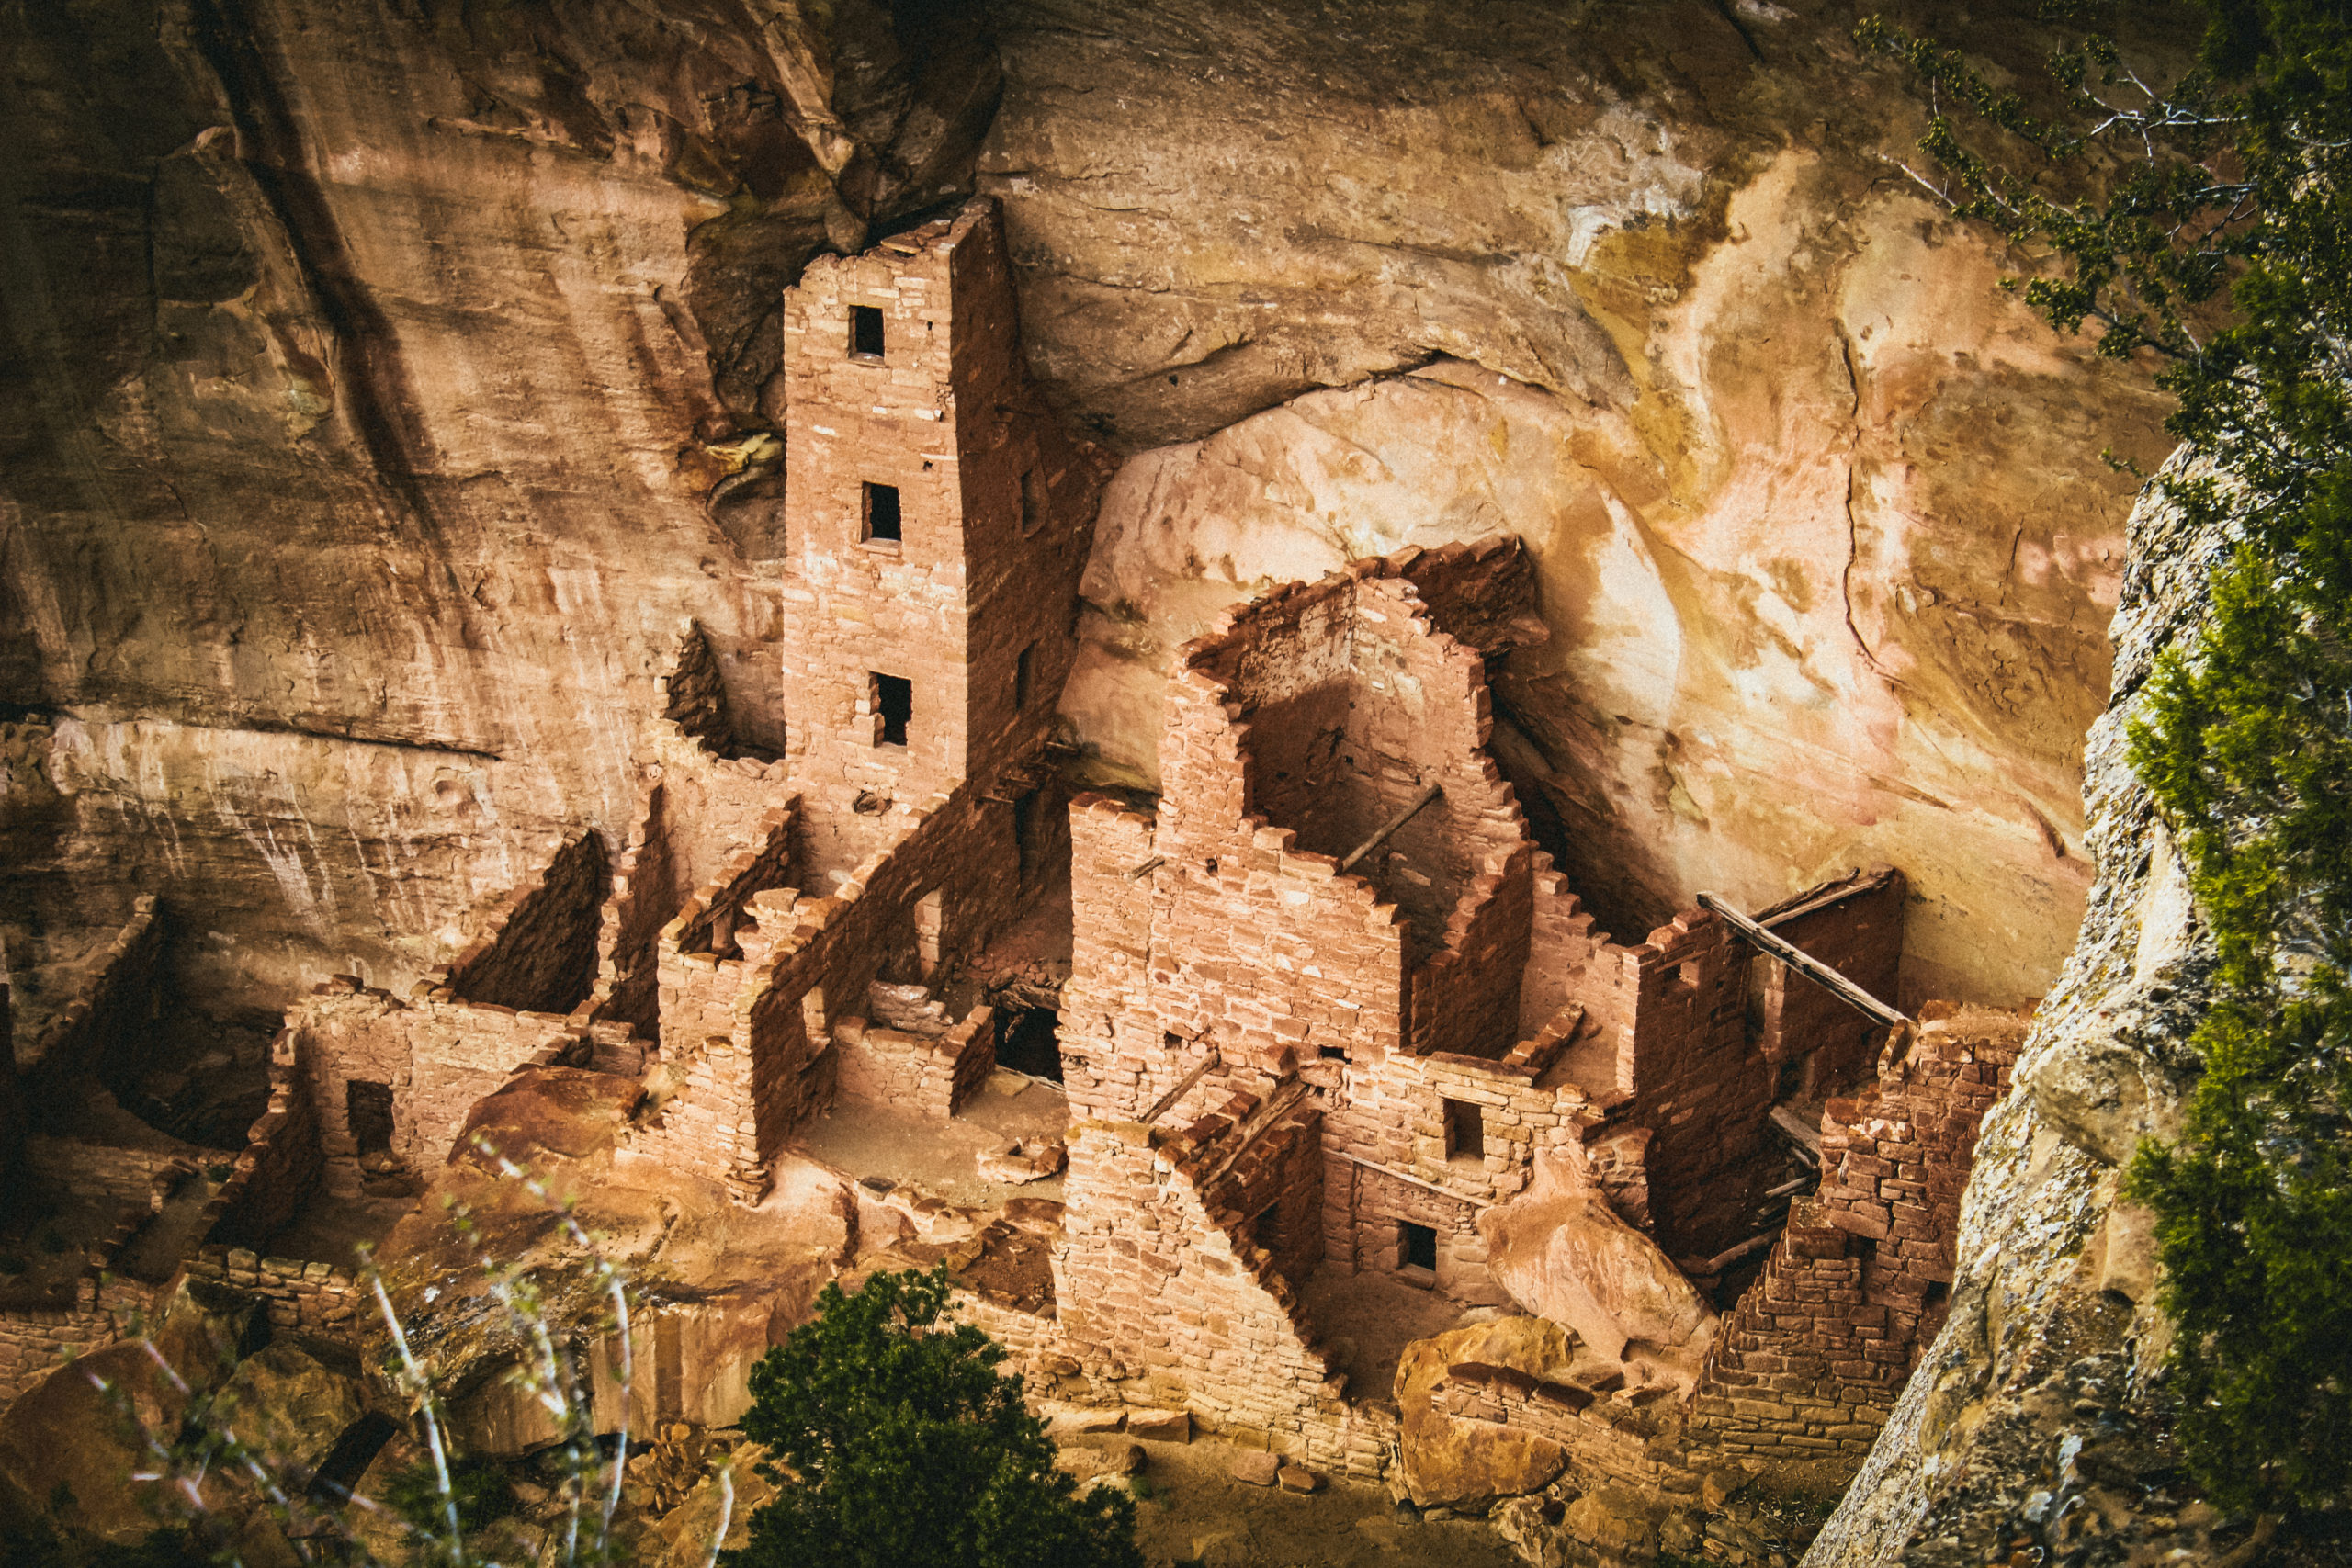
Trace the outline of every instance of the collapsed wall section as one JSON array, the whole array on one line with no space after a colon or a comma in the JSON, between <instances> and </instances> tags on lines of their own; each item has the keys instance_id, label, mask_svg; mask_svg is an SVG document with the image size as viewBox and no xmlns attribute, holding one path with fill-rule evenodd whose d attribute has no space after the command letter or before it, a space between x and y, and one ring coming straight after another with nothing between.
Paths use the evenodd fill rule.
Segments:
<instances>
[{"instance_id":1,"label":"collapsed wall section","mask_svg":"<svg viewBox=\"0 0 2352 1568\"><path fill-rule=\"evenodd\" d=\"M1149 1130L1133 1122L1083 1122L1073 1127L1064 1189L1069 1202L1052 1258L1063 1341L1077 1360L1102 1369L1132 1404L1188 1410L1207 1430L1256 1436L1272 1448L1317 1468L1371 1477L1380 1472L1395 1423L1378 1408L1351 1405L1344 1397L1345 1382L1301 1327L1295 1293L1269 1254L1248 1236L1235 1210L1211 1207L1199 1179L1242 1152L1238 1121L1227 1135L1156 1150ZM1278 1140L1305 1133L1267 1128Z\"/></svg>"},{"instance_id":2,"label":"collapsed wall section","mask_svg":"<svg viewBox=\"0 0 2352 1568\"><path fill-rule=\"evenodd\" d=\"M1756 1043L1775 1070L1775 1098L1818 1100L1863 1082L1872 1075L1883 1026L1771 956L1759 953L1755 960ZM1891 1007L1899 1005L1903 919L1909 889L1901 873L1883 864L1807 891L1751 917L1760 925Z\"/></svg>"},{"instance_id":3,"label":"collapsed wall section","mask_svg":"<svg viewBox=\"0 0 2352 1568\"><path fill-rule=\"evenodd\" d=\"M1953 1270L1960 1203L1984 1114L2006 1093L2029 1020L2022 1013L1928 1008L1907 1042L1897 1032L1879 1066L1877 1081L1851 1099L1833 1100L1823 1116L1823 1182L1817 1197L1794 1210L1761 1280L1743 1296L1701 1384L1695 1407L1712 1439L1733 1453L1787 1458L1866 1454L1923 1348L1939 1326Z\"/></svg>"}]
</instances>

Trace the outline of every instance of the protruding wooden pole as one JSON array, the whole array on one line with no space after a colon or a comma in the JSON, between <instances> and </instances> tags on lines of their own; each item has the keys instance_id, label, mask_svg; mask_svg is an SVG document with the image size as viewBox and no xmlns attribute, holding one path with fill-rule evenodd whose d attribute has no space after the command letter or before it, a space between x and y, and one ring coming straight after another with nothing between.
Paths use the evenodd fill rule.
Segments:
<instances>
[{"instance_id":1,"label":"protruding wooden pole","mask_svg":"<svg viewBox=\"0 0 2352 1568\"><path fill-rule=\"evenodd\" d=\"M1337 867L1340 874L1348 874L1364 857L1384 843L1415 816L1442 794L1442 785L1430 784L1408 805L1343 860Z\"/></svg>"},{"instance_id":2,"label":"protruding wooden pole","mask_svg":"<svg viewBox=\"0 0 2352 1568\"><path fill-rule=\"evenodd\" d=\"M1906 1026L1912 1022L1908 1017L1864 990L1830 967L1775 935L1713 893L1699 892L1698 902L1724 919L1733 929L1751 944L1824 987L1838 998L1888 1027Z\"/></svg>"}]
</instances>

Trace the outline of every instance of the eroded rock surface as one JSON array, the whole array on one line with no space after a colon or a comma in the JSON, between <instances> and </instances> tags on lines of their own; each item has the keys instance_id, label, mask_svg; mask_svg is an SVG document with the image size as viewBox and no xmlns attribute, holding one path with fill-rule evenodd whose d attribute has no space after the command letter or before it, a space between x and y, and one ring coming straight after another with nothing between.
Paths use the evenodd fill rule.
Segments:
<instances>
[{"instance_id":1,"label":"eroded rock surface","mask_svg":"<svg viewBox=\"0 0 2352 1568\"><path fill-rule=\"evenodd\" d=\"M1672 1365L1688 1385L1697 1375L1716 1325L1713 1310L1649 1236L1627 1224L1577 1167L1574 1154L1551 1150L1536 1157L1534 1179L1526 1192L1479 1215L1497 1280L1526 1312L1570 1328L1603 1358L1624 1359L1630 1344L1646 1359Z\"/></svg>"},{"instance_id":2,"label":"eroded rock surface","mask_svg":"<svg viewBox=\"0 0 2352 1568\"><path fill-rule=\"evenodd\" d=\"M591 3L448 14L294 0L153 1L87 18L31 7L0 29L10 68L10 231L6 466L0 525L0 686L40 720L12 735L0 835L25 889L6 935L12 958L121 919L139 890L200 908L173 960L199 1004L277 1003L336 970L402 991L567 830L627 831L630 753L681 616L707 628L745 743L775 749L776 291L820 248L852 248L976 182L1006 200L1031 356L1074 425L1136 452L1104 519L1084 671L1067 711L1107 773L1146 771L1169 649L1252 590L1394 545L1518 531L1543 559L1553 641L1502 689L1499 733L1522 795L1618 935L1634 937L1702 883L1758 903L1872 858L1904 864L1919 894L1909 987L2008 1002L2043 988L2084 894L2075 747L2098 697L2126 487L2094 455L2162 451L2143 377L2056 340L1989 287L2006 260L1934 215L1874 153L1907 142L1905 100L1845 53L1842 14L1808 7L1286 5L1008 0L993 7ZM1987 12L1970 40L2027 59L2032 29Z\"/></svg>"},{"instance_id":3,"label":"eroded rock surface","mask_svg":"<svg viewBox=\"0 0 2352 1568\"><path fill-rule=\"evenodd\" d=\"M2217 1538L2214 1513L2185 1491L2153 1389L2170 1332L2154 1303L2148 1216L2116 1201L2120 1168L2143 1134L2171 1130L2197 1070L2186 1043L2208 999L2213 960L2207 935L2146 790L2129 769L2125 736L2158 654L2193 637L2203 617L2207 581L2224 542L2190 527L2170 506L2148 499L2132 514L2132 563L2115 622L2114 699L2090 732L2086 795L2089 846L2099 871L2076 949L2037 1016L2009 1097L1987 1117L1964 1202L1951 1315L1904 1393L1870 1460L1805 1559L1809 1568L1980 1563L1997 1552L2038 1551L2053 1562L2098 1540L2101 1562L2245 1561L2245 1527Z\"/></svg>"},{"instance_id":4,"label":"eroded rock surface","mask_svg":"<svg viewBox=\"0 0 2352 1568\"><path fill-rule=\"evenodd\" d=\"M1173 648L1262 588L1400 547L1517 532L1542 560L1550 645L1521 655L1497 692L1498 744L1546 844L1614 934L1630 941L1706 886L1760 906L1874 858L1904 866L1917 892L1905 991L2011 1005L2045 990L2076 924L2088 874L2080 839L2080 737L2100 704L2130 485L2098 461L2109 444L2150 461L2166 448L2143 375L2056 339L1993 286L2013 261L1938 215L1893 164L1915 133L1898 89L1851 62L1839 13L1802 7L1484 6L1403 14L1385 4L1261 7L1027 0L1000 11L1008 94L980 159L980 185L1006 201L1035 362L1076 418L1135 455L1107 500L1088 587L1087 656L1064 704L1108 777L1151 783L1162 678ZM2004 58L2031 29L1989 17L1969 40Z\"/></svg>"}]
</instances>

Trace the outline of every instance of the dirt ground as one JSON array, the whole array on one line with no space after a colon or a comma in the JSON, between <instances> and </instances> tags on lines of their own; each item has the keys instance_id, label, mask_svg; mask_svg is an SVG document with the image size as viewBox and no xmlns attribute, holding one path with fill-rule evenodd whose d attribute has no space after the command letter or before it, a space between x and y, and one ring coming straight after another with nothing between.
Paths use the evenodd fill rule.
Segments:
<instances>
[{"instance_id":1,"label":"dirt ground","mask_svg":"<svg viewBox=\"0 0 2352 1568\"><path fill-rule=\"evenodd\" d=\"M1145 1442L1148 1458L1137 1509L1137 1538L1150 1568L1176 1568L1193 1562L1207 1568L1389 1568L1400 1564L1446 1565L1450 1568L1521 1568L1521 1561L1482 1520L1426 1520L1394 1505L1385 1485L1328 1479L1321 1492L1302 1495L1233 1481L1229 1466L1240 1451L1222 1442L1202 1439L1191 1443Z\"/></svg>"},{"instance_id":2,"label":"dirt ground","mask_svg":"<svg viewBox=\"0 0 2352 1568\"><path fill-rule=\"evenodd\" d=\"M899 1108L843 1099L796 1133L795 1146L821 1162L856 1176L882 1176L898 1182L910 1182L948 1201L967 1206L998 1207L1012 1198L1063 1199L1059 1177L1017 1185L987 1180L978 1176L976 1158L985 1149L1000 1151L1018 1141L1059 1142L1069 1127L1068 1100L1058 1086L1001 1070L950 1120L944 1122Z\"/></svg>"}]
</instances>

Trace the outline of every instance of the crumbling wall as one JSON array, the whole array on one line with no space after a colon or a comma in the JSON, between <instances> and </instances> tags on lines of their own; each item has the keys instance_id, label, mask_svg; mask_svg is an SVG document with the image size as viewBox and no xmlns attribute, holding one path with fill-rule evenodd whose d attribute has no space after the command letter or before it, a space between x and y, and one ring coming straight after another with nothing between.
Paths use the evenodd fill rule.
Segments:
<instances>
[{"instance_id":1,"label":"crumbling wall","mask_svg":"<svg viewBox=\"0 0 2352 1568\"><path fill-rule=\"evenodd\" d=\"M698 623L689 619L682 626L677 658L670 675L657 679L656 693L663 701L662 717L683 736L698 743L713 754L723 758L733 747L734 737L728 715L723 678L707 634Z\"/></svg>"},{"instance_id":2,"label":"crumbling wall","mask_svg":"<svg viewBox=\"0 0 2352 1568\"><path fill-rule=\"evenodd\" d=\"M163 972L159 962L167 932L158 898L145 894L134 899L132 915L89 965L87 984L51 1016L29 1051L20 1055L28 1069L25 1094L33 1126L40 1124L43 1105L73 1102L61 1085L68 1077L88 1074L120 1097L128 1097L141 1076L162 1008Z\"/></svg>"},{"instance_id":3,"label":"crumbling wall","mask_svg":"<svg viewBox=\"0 0 2352 1568\"><path fill-rule=\"evenodd\" d=\"M210 1201L202 1235L209 1244L257 1248L289 1223L324 1178L325 1165L317 1105L300 1083L300 1043L295 1029L286 1028L273 1041L270 1053L270 1093L266 1112L253 1123L231 1177Z\"/></svg>"},{"instance_id":4,"label":"crumbling wall","mask_svg":"<svg viewBox=\"0 0 2352 1568\"><path fill-rule=\"evenodd\" d=\"M1754 957L1757 1045L1776 1070L1776 1098L1822 1099L1863 1082L1872 1074L1884 1027L1778 960L1759 953ZM1798 895L1753 916L1759 924L1890 1006L1900 1005L1900 962L1908 885L1899 871L1880 865Z\"/></svg>"},{"instance_id":5,"label":"crumbling wall","mask_svg":"<svg viewBox=\"0 0 2352 1568\"><path fill-rule=\"evenodd\" d=\"M1939 1325L1953 1269L1959 1208L1984 1114L2006 1093L2028 1021L2019 1014L1945 1007L1927 1009L1906 1049L1891 1044L1875 1083L1852 1099L1833 1100L1823 1117L1824 1179L1817 1198L1796 1205L1761 1279L1744 1294L1712 1359L1693 1405L1711 1439L1731 1453L1796 1458L1866 1454L1924 1346Z\"/></svg>"},{"instance_id":6,"label":"crumbling wall","mask_svg":"<svg viewBox=\"0 0 2352 1568\"><path fill-rule=\"evenodd\" d=\"M392 1126L386 1152L401 1166L419 1170L446 1161L473 1105L522 1066L566 1058L582 1048L588 1026L584 1014L573 1017L457 1002L439 987L426 987L409 1004L342 976L322 984L287 1015L295 1041L297 1079L316 1120L326 1187L340 1196L362 1191L361 1149L352 1123L353 1083L380 1085L390 1093Z\"/></svg>"},{"instance_id":7,"label":"crumbling wall","mask_svg":"<svg viewBox=\"0 0 2352 1568\"><path fill-rule=\"evenodd\" d=\"M259 1299L273 1328L350 1337L371 1314L366 1287L352 1271L325 1263L264 1256L245 1247L208 1243L187 1260L185 1270L189 1279L207 1280Z\"/></svg>"},{"instance_id":8,"label":"crumbling wall","mask_svg":"<svg viewBox=\"0 0 2352 1568\"><path fill-rule=\"evenodd\" d=\"M978 1007L942 1035L933 1036L874 1025L861 1019L843 1020L832 1032L839 1055L838 1090L850 1098L906 1108L942 1120L951 1117L987 1079L994 1066L994 1014L987 1007Z\"/></svg>"},{"instance_id":9,"label":"crumbling wall","mask_svg":"<svg viewBox=\"0 0 2352 1568\"><path fill-rule=\"evenodd\" d=\"M1378 1475L1395 1424L1378 1409L1351 1406L1343 1396L1345 1382L1301 1329L1295 1295L1265 1252L1232 1231L1207 1207L1194 1183L1226 1151L1220 1139L1156 1150L1149 1131L1133 1122L1088 1122L1072 1128L1063 1234L1053 1249L1056 1294L1064 1339L1080 1360L1109 1367L1127 1404L1187 1410L1207 1430L1247 1435L1316 1468L1366 1476Z\"/></svg>"},{"instance_id":10,"label":"crumbling wall","mask_svg":"<svg viewBox=\"0 0 2352 1568\"><path fill-rule=\"evenodd\" d=\"M596 951L597 969L594 1017L626 1024L640 1040L658 1040L659 1018L658 944L660 934L677 907L667 818L668 786L650 781L639 789L636 828L613 866L609 894L599 918Z\"/></svg>"},{"instance_id":11,"label":"crumbling wall","mask_svg":"<svg viewBox=\"0 0 2352 1568\"><path fill-rule=\"evenodd\" d=\"M1689 910L1657 930L1639 947L1621 950L1622 995L1633 998L1620 1071L1632 1096L1620 1119L1652 1130L1646 1156L1654 1233L1668 1255L1709 1257L1748 1236L1751 1215L1762 1192L1773 1072L1746 1034L1747 951L1719 918Z\"/></svg>"},{"instance_id":12,"label":"crumbling wall","mask_svg":"<svg viewBox=\"0 0 2352 1568\"><path fill-rule=\"evenodd\" d=\"M516 889L484 920L485 933L432 976L456 1001L550 1013L568 1013L588 997L597 971L599 911L607 891L610 861L601 835L591 829L561 845L537 877Z\"/></svg>"}]
</instances>

